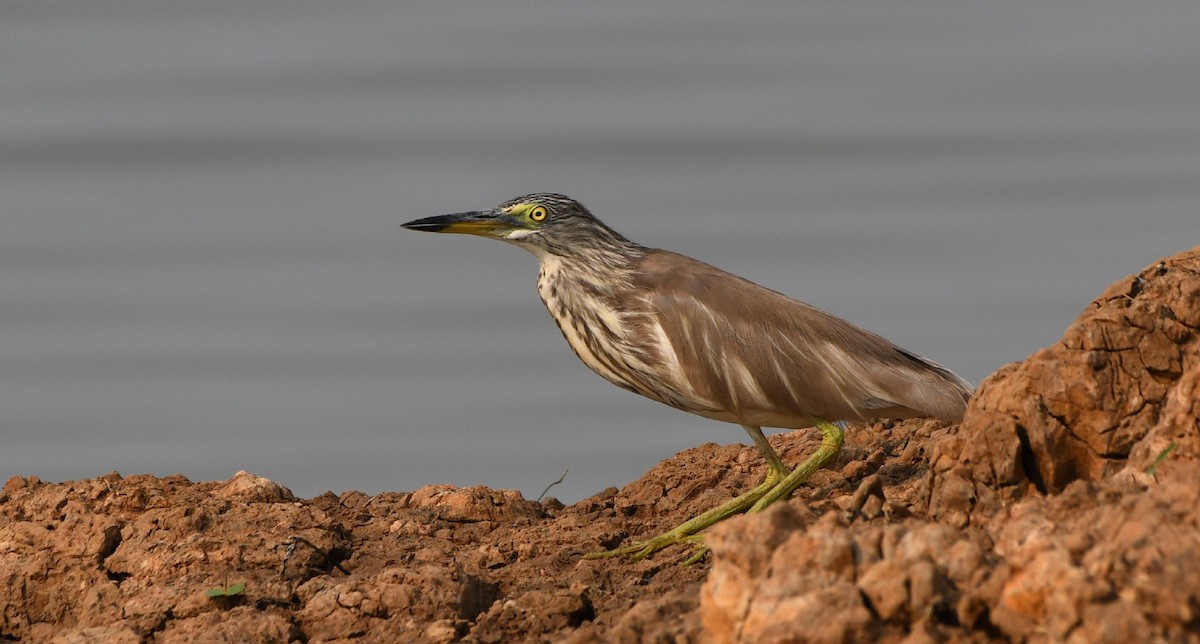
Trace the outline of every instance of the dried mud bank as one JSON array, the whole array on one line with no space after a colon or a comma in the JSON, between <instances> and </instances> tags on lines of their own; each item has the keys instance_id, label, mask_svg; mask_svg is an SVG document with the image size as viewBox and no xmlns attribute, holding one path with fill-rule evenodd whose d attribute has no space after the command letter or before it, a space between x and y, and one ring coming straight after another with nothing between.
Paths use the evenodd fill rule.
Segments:
<instances>
[{"instance_id":1,"label":"dried mud bank","mask_svg":"<svg viewBox=\"0 0 1200 644\"><path fill-rule=\"evenodd\" d=\"M1018 364L1006 365L983 383L961 426L919 420L854 427L836 464L819 472L790 501L762 514L732 519L712 530L710 560L687 568L675 566L686 551L666 551L647 561L582 561L580 554L668 527L758 482L766 471L754 447L703 445L661 463L639 480L568 507L525 500L517 492L443 486L369 496L355 492L300 500L279 484L243 472L222 483L118 474L58 484L14 476L0 492L0 639L36 642L311 641L900 641L1194 641L1200 639L1200 354L1200 248L1169 258L1115 284L1089 306L1059 342ZM820 441L813 431L772 437L783 458L795 463ZM222 598L205 595L215 586L228 589Z\"/></svg>"}]
</instances>

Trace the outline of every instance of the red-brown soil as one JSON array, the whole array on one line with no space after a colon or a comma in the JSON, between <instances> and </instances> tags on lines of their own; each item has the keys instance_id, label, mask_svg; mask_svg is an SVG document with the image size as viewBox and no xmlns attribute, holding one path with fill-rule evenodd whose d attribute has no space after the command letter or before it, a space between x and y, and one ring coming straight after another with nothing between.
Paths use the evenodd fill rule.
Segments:
<instances>
[{"instance_id":1,"label":"red-brown soil","mask_svg":"<svg viewBox=\"0 0 1200 644\"><path fill-rule=\"evenodd\" d=\"M354 492L302 500L277 483L242 472L228 481L194 483L181 477L119 476L55 483L14 476L0 492L0 639L35 642L318 641L571 641L1199 641L1200 635L1200 248L1166 259L1112 286L1086 309L1057 344L1001 369L982 384L961 426L919 420L851 427L842 453L791 498L762 514L731 519L711 530L709 557L696 566L677 566L689 551L678 546L639 562L581 560L581 554L665 529L761 481L766 469L753 446L705 444L668 459L622 490L609 489L571 506L532 502L511 491L443 486L372 496ZM798 462L820 442L815 430L778 435L771 440L787 462ZM245 584L228 597L208 598L206 590Z\"/></svg>"}]
</instances>

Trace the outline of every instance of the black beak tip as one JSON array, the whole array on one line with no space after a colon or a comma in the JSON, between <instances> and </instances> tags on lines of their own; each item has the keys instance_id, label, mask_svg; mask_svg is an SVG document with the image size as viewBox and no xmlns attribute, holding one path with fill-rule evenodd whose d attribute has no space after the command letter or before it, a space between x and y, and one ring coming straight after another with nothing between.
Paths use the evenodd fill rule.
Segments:
<instances>
[{"instance_id":1,"label":"black beak tip","mask_svg":"<svg viewBox=\"0 0 1200 644\"><path fill-rule=\"evenodd\" d=\"M401 227L412 230L431 232L437 232L447 227L449 223L445 217L440 216L438 217L432 217L414 220L401 224Z\"/></svg>"}]
</instances>

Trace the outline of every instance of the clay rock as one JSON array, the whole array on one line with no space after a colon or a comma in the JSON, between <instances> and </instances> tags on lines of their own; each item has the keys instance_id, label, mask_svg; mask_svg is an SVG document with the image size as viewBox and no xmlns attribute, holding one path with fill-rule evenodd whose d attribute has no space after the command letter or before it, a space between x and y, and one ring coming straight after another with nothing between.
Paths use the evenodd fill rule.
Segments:
<instances>
[{"instance_id":1,"label":"clay rock","mask_svg":"<svg viewBox=\"0 0 1200 644\"><path fill-rule=\"evenodd\" d=\"M984 550L969 535L947 526L910 520L897 524L847 525L833 512L814 523L795 502L759 514L736 518L714 528L708 540L715 561L701 592L700 617L707 631L717 642L839 642L897 638L909 630L946 629L959 624L971 625L983 612L975 595L962 589L974 586L984 574Z\"/></svg>"},{"instance_id":2,"label":"clay rock","mask_svg":"<svg viewBox=\"0 0 1200 644\"><path fill-rule=\"evenodd\" d=\"M540 504L524 499L520 492L513 490L494 490L481 486L461 488L449 485L430 485L413 492L408 502L412 509L426 509L435 513L437 518L445 521L466 523L537 518L544 514L544 508Z\"/></svg>"},{"instance_id":3,"label":"clay rock","mask_svg":"<svg viewBox=\"0 0 1200 644\"><path fill-rule=\"evenodd\" d=\"M212 612L183 619L171 620L161 632L156 633L153 641L168 644L181 644L197 642L236 642L248 644L269 644L288 642L304 641L304 633L281 611L261 611L242 605L227 612ZM109 640L93 640L97 642L106 642Z\"/></svg>"},{"instance_id":4,"label":"clay rock","mask_svg":"<svg viewBox=\"0 0 1200 644\"><path fill-rule=\"evenodd\" d=\"M272 502L292 502L297 499L288 488L272 480L243 471L239 471L226 483L214 491L215 495L227 499L241 499L247 501Z\"/></svg>"},{"instance_id":5,"label":"clay rock","mask_svg":"<svg viewBox=\"0 0 1200 644\"><path fill-rule=\"evenodd\" d=\"M1077 480L1062 495L1046 498L1032 496L990 519L987 526L995 538L995 553L1004 564L993 569L996 594L985 598L993 626L1015 641L1040 636L1053 641L1105 642L1150 641L1183 641L1195 635L1196 608L1200 603L1200 561L1194 556L1200 544L1200 466L1194 462L1175 465L1176 477L1147 489L1132 480L1111 479L1098 485Z\"/></svg>"},{"instance_id":6,"label":"clay rock","mask_svg":"<svg viewBox=\"0 0 1200 644\"><path fill-rule=\"evenodd\" d=\"M297 617L308 637L320 640L332 640L342 637L366 637L368 641L411 641L422 638L451 641L461 636L467 624L483 612L500 596L498 588L480 577L462 572L451 562L444 561L389 568L368 576L344 580L316 578L301 586L297 592L302 604Z\"/></svg>"},{"instance_id":7,"label":"clay rock","mask_svg":"<svg viewBox=\"0 0 1200 644\"><path fill-rule=\"evenodd\" d=\"M242 582L247 590L233 602L263 601L269 613L290 594L289 585L329 571L344 554L346 544L341 526L316 507L294 502L262 502L287 499L286 488L252 475L240 475L229 482L193 483L182 477L122 476L115 473L96 479L49 484L26 479L12 479L0 504L0 637L34 641L119 641L130 632L143 639L154 633L164 641L220 639L217 634L241 632L243 641L277 641L291 630L289 619L256 621L237 611L224 612L204 594L213 587ZM297 536L312 545L290 552L285 544ZM245 624L260 624L261 637ZM197 629L210 631L213 637L199 637ZM242 490L227 497L220 490Z\"/></svg>"},{"instance_id":8,"label":"clay rock","mask_svg":"<svg viewBox=\"0 0 1200 644\"><path fill-rule=\"evenodd\" d=\"M587 624L565 640L563 644L580 644L596 642L642 642L667 643L702 641L699 621L696 617L698 601L695 585L690 583L687 587L648 597L635 603L608 629L597 628L595 624Z\"/></svg>"},{"instance_id":9,"label":"clay rock","mask_svg":"<svg viewBox=\"0 0 1200 644\"><path fill-rule=\"evenodd\" d=\"M1031 496L966 529L910 518L900 522L846 522L831 512L812 523L796 501L761 514L735 518L713 529L709 541L715 561L700 594L700 618L709 635L717 642L794 642L896 641L916 635L933 641L1000 638L1011 641L1038 640L1072 642L1184 641L1194 638L1200 596L1200 501L1200 462L1181 461L1149 488L1133 477L1115 477L1096 483L1075 481L1059 496Z\"/></svg>"},{"instance_id":10,"label":"clay rock","mask_svg":"<svg viewBox=\"0 0 1200 644\"><path fill-rule=\"evenodd\" d=\"M1037 352L1024 362L1005 366L982 383L956 435L933 446L930 512L943 519L957 514L961 524L977 504L988 514L1004 503L1032 493L1059 493L1074 480L1098 481L1131 467L1143 469L1173 441L1177 446L1172 458L1195 459L1200 452L1197 434L1197 376L1200 366L1200 247L1157 262L1138 274L1115 282L1079 316L1058 343Z\"/></svg>"},{"instance_id":11,"label":"clay rock","mask_svg":"<svg viewBox=\"0 0 1200 644\"><path fill-rule=\"evenodd\" d=\"M76 629L58 634L49 640L50 644L93 644L97 643L114 644L140 644L142 638L130 628L119 626L108 626L106 627L93 627Z\"/></svg>"},{"instance_id":12,"label":"clay rock","mask_svg":"<svg viewBox=\"0 0 1200 644\"><path fill-rule=\"evenodd\" d=\"M512 599L495 603L487 613L479 617L477 626L471 634L481 642L503 642L515 631L530 637L543 637L578 627L584 622L595 617L594 609L586 593L579 589L567 589L555 591L532 590Z\"/></svg>"}]
</instances>

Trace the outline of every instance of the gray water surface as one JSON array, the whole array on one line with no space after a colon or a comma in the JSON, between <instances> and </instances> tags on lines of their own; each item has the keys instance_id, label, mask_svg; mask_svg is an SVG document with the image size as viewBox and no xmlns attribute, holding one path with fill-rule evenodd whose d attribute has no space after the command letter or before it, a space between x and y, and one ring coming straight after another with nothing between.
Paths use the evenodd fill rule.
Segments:
<instances>
[{"instance_id":1,"label":"gray water surface","mask_svg":"<svg viewBox=\"0 0 1200 644\"><path fill-rule=\"evenodd\" d=\"M186 2L10 0L0 4L0 475L31 474L55 481L118 471L222 479L242 468L280 481L306 497L328 490L410 490L430 482L517 488L531 497L569 468L555 494L568 502L635 478L658 460L705 441L744 442L742 430L675 411L612 387L587 370L571 353L535 294L536 261L519 249L494 241L406 232L397 225L415 217L486 207L528 191L565 191L635 241L688 254L815 304L943 363L973 382L1051 342L1107 284L1161 257L1200 244L1200 16L1194 4L1121 2L611 3Z\"/></svg>"}]
</instances>

